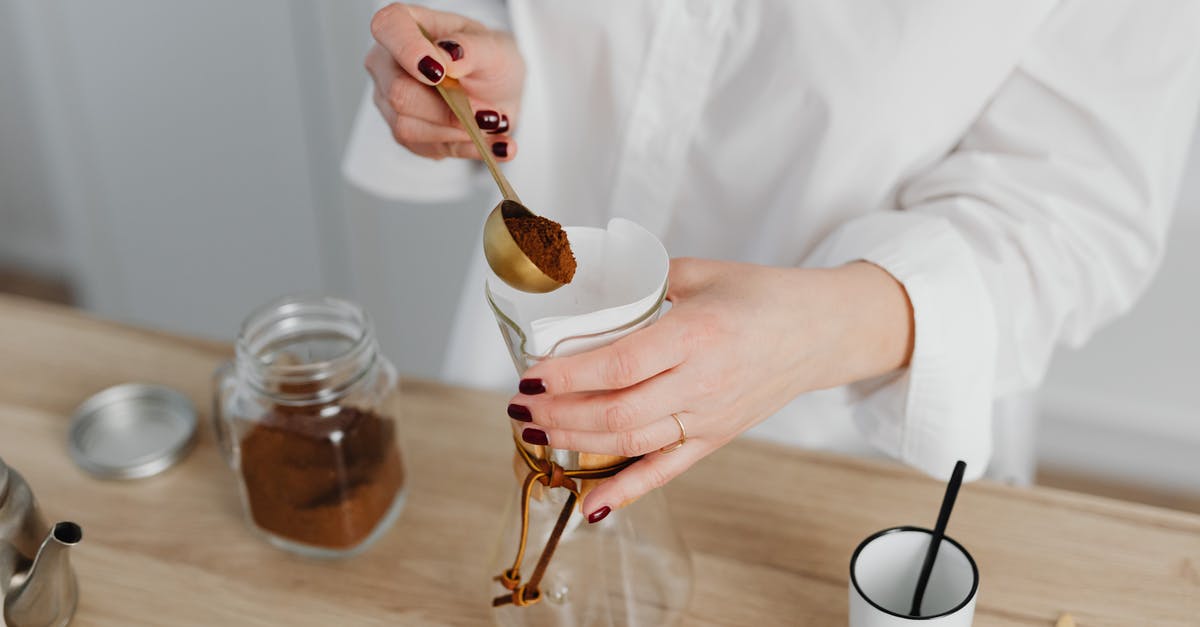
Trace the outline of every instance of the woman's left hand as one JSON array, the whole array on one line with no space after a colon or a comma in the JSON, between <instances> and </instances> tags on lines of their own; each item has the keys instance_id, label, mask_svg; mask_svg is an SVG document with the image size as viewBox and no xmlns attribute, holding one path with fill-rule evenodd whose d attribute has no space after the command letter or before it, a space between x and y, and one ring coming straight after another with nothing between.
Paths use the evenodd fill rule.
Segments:
<instances>
[{"instance_id":1,"label":"woman's left hand","mask_svg":"<svg viewBox=\"0 0 1200 627\"><path fill-rule=\"evenodd\" d=\"M912 309L902 286L883 269L862 261L831 269L782 268L695 259L674 259L671 265L668 296L673 306L659 321L604 347L579 355L548 360L528 369L509 407L510 417L523 423L523 440L569 450L643 458L589 492L582 506L592 522L662 485L802 393L873 377L904 366L912 353ZM686 432L686 442L674 451L660 452L681 439L680 423Z\"/></svg>"}]
</instances>

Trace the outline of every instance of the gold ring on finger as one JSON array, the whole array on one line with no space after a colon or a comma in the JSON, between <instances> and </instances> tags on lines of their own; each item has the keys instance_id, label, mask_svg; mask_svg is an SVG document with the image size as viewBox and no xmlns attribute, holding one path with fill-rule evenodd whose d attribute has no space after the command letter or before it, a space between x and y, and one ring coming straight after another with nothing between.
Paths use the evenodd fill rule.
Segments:
<instances>
[{"instance_id":1,"label":"gold ring on finger","mask_svg":"<svg viewBox=\"0 0 1200 627\"><path fill-rule=\"evenodd\" d=\"M672 412L671 416L679 427L680 435L678 440L670 444L659 449L659 452L663 454L673 452L681 447L686 443L687 439L686 431L682 422L678 415Z\"/></svg>"}]
</instances>

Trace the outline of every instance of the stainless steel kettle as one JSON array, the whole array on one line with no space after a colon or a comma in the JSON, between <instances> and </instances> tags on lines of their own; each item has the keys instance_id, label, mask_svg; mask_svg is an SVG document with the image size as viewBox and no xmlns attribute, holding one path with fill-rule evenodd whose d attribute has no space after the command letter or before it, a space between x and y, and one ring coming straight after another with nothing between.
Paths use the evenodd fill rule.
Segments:
<instances>
[{"instance_id":1,"label":"stainless steel kettle","mask_svg":"<svg viewBox=\"0 0 1200 627\"><path fill-rule=\"evenodd\" d=\"M4 624L8 627L60 627L68 624L74 613L78 597L77 581L69 562L67 549L82 540L82 529L73 522L60 522L51 527L46 524L38 509L32 493L24 478L0 459L0 595L3 599Z\"/></svg>"}]
</instances>

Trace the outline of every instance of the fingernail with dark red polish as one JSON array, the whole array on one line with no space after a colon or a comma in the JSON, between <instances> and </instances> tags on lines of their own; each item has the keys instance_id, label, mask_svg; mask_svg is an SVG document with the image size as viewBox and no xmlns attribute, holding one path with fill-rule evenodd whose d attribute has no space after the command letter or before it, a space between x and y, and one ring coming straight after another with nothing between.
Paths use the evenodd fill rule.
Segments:
<instances>
[{"instance_id":1,"label":"fingernail with dark red polish","mask_svg":"<svg viewBox=\"0 0 1200 627\"><path fill-rule=\"evenodd\" d=\"M548 438L546 433L540 429L532 428L527 428L522 431L522 438L525 442L536 445L548 445Z\"/></svg>"},{"instance_id":2,"label":"fingernail with dark red polish","mask_svg":"<svg viewBox=\"0 0 1200 627\"><path fill-rule=\"evenodd\" d=\"M451 59L455 61L459 60L463 57L464 53L462 46L455 41L447 40L436 43L437 45L446 51L450 55Z\"/></svg>"},{"instance_id":3,"label":"fingernail with dark red polish","mask_svg":"<svg viewBox=\"0 0 1200 627\"><path fill-rule=\"evenodd\" d=\"M501 122L501 117L496 111L488 110L480 110L475 113L475 119L478 126L484 130L492 130L497 128Z\"/></svg>"},{"instance_id":4,"label":"fingernail with dark red polish","mask_svg":"<svg viewBox=\"0 0 1200 627\"><path fill-rule=\"evenodd\" d=\"M507 142L498 142L492 145L492 151L495 156L503 158L508 156L508 146Z\"/></svg>"},{"instance_id":5,"label":"fingernail with dark red polish","mask_svg":"<svg viewBox=\"0 0 1200 627\"><path fill-rule=\"evenodd\" d=\"M543 394L546 391L542 379L538 378L530 378L528 379L522 379L519 384L519 390L522 394L531 395Z\"/></svg>"},{"instance_id":6,"label":"fingernail with dark red polish","mask_svg":"<svg viewBox=\"0 0 1200 627\"><path fill-rule=\"evenodd\" d=\"M500 119L498 123L493 130L488 131L491 134L501 134L507 132L509 129L509 123L508 119L506 115L500 117Z\"/></svg>"},{"instance_id":7,"label":"fingernail with dark red polish","mask_svg":"<svg viewBox=\"0 0 1200 627\"><path fill-rule=\"evenodd\" d=\"M418 66L419 71L430 81L438 84L444 75L444 67L437 61L429 56L425 56L419 61Z\"/></svg>"},{"instance_id":8,"label":"fingernail with dark red polish","mask_svg":"<svg viewBox=\"0 0 1200 627\"><path fill-rule=\"evenodd\" d=\"M604 506L588 515L588 522L593 524L598 522L606 517L611 512L611 508L608 506Z\"/></svg>"},{"instance_id":9,"label":"fingernail with dark red polish","mask_svg":"<svg viewBox=\"0 0 1200 627\"><path fill-rule=\"evenodd\" d=\"M530 410L525 406L517 404L509 404L507 408L507 414L513 419L525 422L532 422L532 416Z\"/></svg>"}]
</instances>

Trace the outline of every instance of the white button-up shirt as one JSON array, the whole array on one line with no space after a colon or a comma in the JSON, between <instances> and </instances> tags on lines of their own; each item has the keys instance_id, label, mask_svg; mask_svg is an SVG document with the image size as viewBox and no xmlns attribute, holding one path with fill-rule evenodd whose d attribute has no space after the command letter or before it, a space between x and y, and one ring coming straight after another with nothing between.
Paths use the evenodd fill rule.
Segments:
<instances>
[{"instance_id":1,"label":"white button-up shirt","mask_svg":"<svg viewBox=\"0 0 1200 627\"><path fill-rule=\"evenodd\" d=\"M993 402L1038 385L1057 342L1076 345L1133 304L1159 262L1200 94L1200 1L1071 0L894 2L890 0L513 2L447 2L440 6L513 31L529 68L521 114L514 127L520 153L505 169L527 205L567 225L603 226L611 217L629 217L659 236L673 256L695 256L785 266L829 266L865 259L886 269L905 285L915 313L915 346L910 367L886 378L801 396L753 432L801 445L855 450L868 444L937 476L945 476L960 457L977 476L989 457ZM418 201L461 196L478 174L478 163L422 160L397 146L367 98L350 142L344 170L351 180L384 196ZM447 361L447 379L478 385L511 387L515 374L482 295L484 264L478 252L465 288Z\"/></svg>"}]
</instances>

